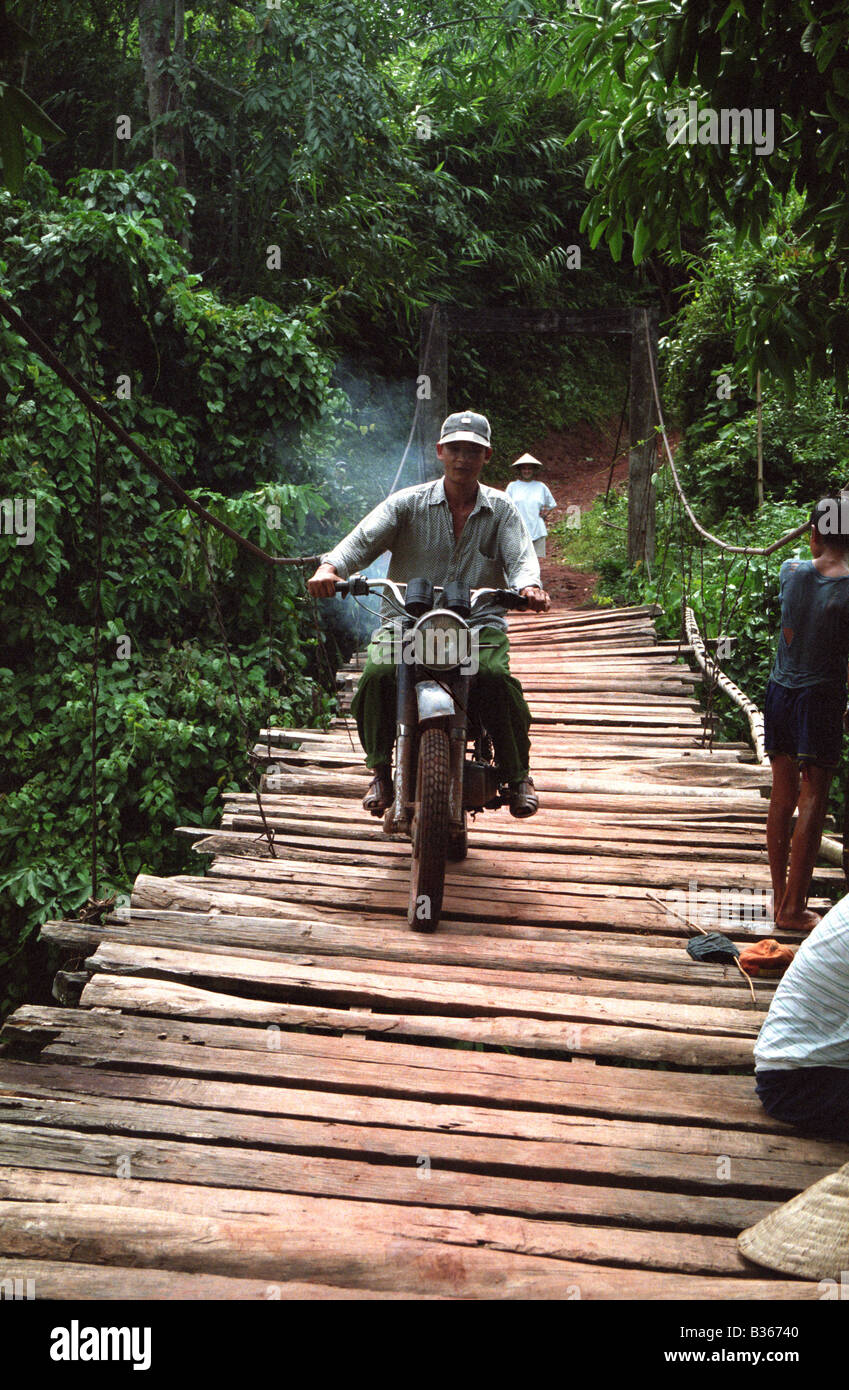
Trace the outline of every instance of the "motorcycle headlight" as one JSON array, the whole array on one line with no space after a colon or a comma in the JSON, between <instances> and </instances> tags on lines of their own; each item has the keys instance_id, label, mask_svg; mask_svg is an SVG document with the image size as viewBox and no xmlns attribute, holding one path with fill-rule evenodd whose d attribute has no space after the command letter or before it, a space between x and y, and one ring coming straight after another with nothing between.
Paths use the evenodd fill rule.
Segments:
<instances>
[{"instance_id":1,"label":"motorcycle headlight","mask_svg":"<svg viewBox=\"0 0 849 1390\"><path fill-rule=\"evenodd\" d=\"M472 633L467 623L456 614L448 610L434 610L421 618L414 626L410 634L411 660L429 670L444 672L455 668L469 661L471 655Z\"/></svg>"}]
</instances>

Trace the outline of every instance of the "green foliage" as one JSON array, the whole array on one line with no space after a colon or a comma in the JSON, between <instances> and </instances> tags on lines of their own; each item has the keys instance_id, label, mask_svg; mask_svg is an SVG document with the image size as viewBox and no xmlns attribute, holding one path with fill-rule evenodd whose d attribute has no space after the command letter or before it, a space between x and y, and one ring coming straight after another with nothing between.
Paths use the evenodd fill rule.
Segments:
<instances>
[{"instance_id":1,"label":"green foliage","mask_svg":"<svg viewBox=\"0 0 849 1390\"><path fill-rule=\"evenodd\" d=\"M571 567L600 575L595 597L602 604L622 595L627 585L627 532L628 510L627 496L612 489L608 498L600 497L588 508L581 512L579 526L569 525L568 515L558 519L550 528L558 557Z\"/></svg>"},{"instance_id":2,"label":"green foliage","mask_svg":"<svg viewBox=\"0 0 849 1390\"><path fill-rule=\"evenodd\" d=\"M214 595L196 524L127 451L102 436L103 531L96 751L100 894L128 890L139 871L175 872L186 866L188 851L172 839L175 823L214 823L219 792L244 786L249 775L247 748L261 724L309 722L330 707L318 686L314 629L297 570L267 571L216 530L208 536L207 553ZM128 210L105 210L74 200L36 209L0 199L8 261L0 264L0 289L19 303L103 400L120 370L131 377L132 396L111 402L114 413L210 511L268 550L288 555L301 551L328 505L305 462L297 475L288 470L275 432L317 414L329 368L305 326L258 299L227 307L185 273L181 246L165 237L155 201L143 204L160 171L124 175ZM94 439L84 407L6 327L0 329L0 462L5 497L33 505L34 533L15 536L10 512L0 534L0 597L6 634L0 686L4 709L0 787L0 959L9 980L0 1009L31 993L40 958L31 943L45 918L73 914L92 892L89 869L91 725L97 541ZM191 485L221 474L235 496ZM218 607L231 648L231 664L222 650ZM245 731L231 681L231 666L238 688Z\"/></svg>"},{"instance_id":3,"label":"green foliage","mask_svg":"<svg viewBox=\"0 0 849 1390\"><path fill-rule=\"evenodd\" d=\"M588 197L583 185L589 141L570 146L567 137L584 110L562 80L566 44L577 20L555 4L504 3L481 15L471 7L441 0L417 17L360 0L294 0L278 9L255 9L217 1L187 15L184 52L175 48L167 62L178 103L156 126L181 131L186 150L186 181L195 201L190 229L163 214L168 233L187 245L207 284L244 298L255 292L299 318L307 304L318 310L335 346L371 359L368 365L390 375L412 367L420 308L446 299L469 305L500 300L568 307L629 297L635 277L600 248L592 255L578 225ZM148 157L155 132L147 118L136 20L103 0L57 1L53 19L38 9L32 22L39 46L27 74L34 95L59 114L75 107L69 138L47 154L60 185L71 189L80 165L126 164ZM114 140L116 110L131 118L132 140ZM100 185L97 205L111 211L130 211L118 196L108 203ZM581 270L569 269L566 249L577 244L584 255Z\"/></svg>"},{"instance_id":4,"label":"green foliage","mask_svg":"<svg viewBox=\"0 0 849 1390\"><path fill-rule=\"evenodd\" d=\"M550 338L508 334L456 339L449 351L449 400L483 409L493 425L494 455L487 468L487 481L500 487L513 476L510 467L513 460L529 448L529 440L542 438L550 431L566 431L581 421L600 422L620 413L628 378L628 347L590 337Z\"/></svg>"},{"instance_id":5,"label":"green foliage","mask_svg":"<svg viewBox=\"0 0 849 1390\"><path fill-rule=\"evenodd\" d=\"M127 218L144 218L147 226L158 225L168 237L182 244L189 233L192 213L196 203L196 197L179 183L173 165L164 160L151 159L137 166L130 177L123 169L84 169L68 182L67 195L81 201L86 209L97 209L101 212L119 214ZM175 265L181 263L182 255L178 255Z\"/></svg>"},{"instance_id":6,"label":"green foliage","mask_svg":"<svg viewBox=\"0 0 849 1390\"><path fill-rule=\"evenodd\" d=\"M819 496L849 480L847 445L848 414L836 408L824 383L802 394L794 404L769 395L763 402L762 417L765 495L777 501L798 501L809 508ZM679 456L679 469L685 493L699 498L701 520L711 522L726 515L731 508L750 513L757 506L757 412L755 408L724 421L722 408L731 402L716 402L688 432L685 447Z\"/></svg>"},{"instance_id":7,"label":"green foliage","mask_svg":"<svg viewBox=\"0 0 849 1390\"><path fill-rule=\"evenodd\" d=\"M30 133L30 141L35 154L40 153L43 141L53 142L61 139L63 133L53 120L18 86L0 79L0 156L4 186L12 193L18 193L23 182L27 157L25 130ZM17 20L7 14L5 0L0 0L0 59L4 75L35 46L32 36Z\"/></svg>"},{"instance_id":8,"label":"green foliage","mask_svg":"<svg viewBox=\"0 0 849 1390\"><path fill-rule=\"evenodd\" d=\"M686 257L688 284L683 288L684 306L677 318L674 337L666 341L669 396L685 428L717 398L715 375L722 371L729 373L738 407L742 395L755 393L757 359L748 353L749 338L754 332L762 342L762 359L767 382L793 400L802 381L811 390L834 376L828 336L813 317L819 309L820 271L813 266L811 255L798 233L802 200L794 196L772 217L758 244L737 243L732 227L718 220L700 255ZM817 338L817 351L809 354L786 350L785 337L804 342ZM830 272L835 293L839 285L836 267Z\"/></svg>"},{"instance_id":9,"label":"green foliage","mask_svg":"<svg viewBox=\"0 0 849 1390\"><path fill-rule=\"evenodd\" d=\"M845 54L845 16L840 5L817 17L806 0L622 0L602 2L594 15L579 21L570 50L568 79L592 107L571 136L591 135L595 147L587 178L594 192L581 221L593 244L603 237L618 260L626 233L633 238L632 257L637 265L652 251L667 251L680 260L687 246L685 236L700 236L719 214L736 230L740 247L747 238L755 246L786 203L799 199L795 228L802 263L788 279L765 287L740 325L736 347L749 367L779 373L791 388L793 373L811 364L816 373L833 375L841 392L846 392L849 367L849 307L842 278L849 246L849 206L845 197L843 162L849 131L849 69ZM677 110L686 113L691 99L699 109L774 112L774 149L692 142L688 131L679 143L669 116Z\"/></svg>"},{"instance_id":10,"label":"green foliage","mask_svg":"<svg viewBox=\"0 0 849 1390\"><path fill-rule=\"evenodd\" d=\"M668 338L661 341L667 399L685 433L677 460L686 494L699 505L703 521L719 520L730 506L752 511L757 503L757 417L754 381L745 354L745 334L755 320L767 334L766 321L774 304L783 301L789 327L796 325L794 304L808 296L807 253L796 233L800 200L793 199L781 218L774 218L760 245L736 246L731 228L721 223L706 243L704 256L687 258L688 280L684 302ZM777 500L798 500L808 505L831 486L849 480L848 413L835 404L833 384L828 374L797 377L781 362L780 369L765 376L762 397L764 477L765 494Z\"/></svg>"},{"instance_id":11,"label":"green foliage","mask_svg":"<svg viewBox=\"0 0 849 1390\"><path fill-rule=\"evenodd\" d=\"M113 405L126 429L135 427L136 401L145 397L154 409L152 421L160 433L169 420L182 417L175 436L186 440L186 431L204 444L194 460L198 481L239 487L246 468L272 470L273 437L294 420L318 415L330 367L312 340L311 326L255 296L245 304L227 305L201 286L201 277L187 272L185 250L165 234L156 201L162 191L166 214L178 231L182 225L189 196L175 187L173 167L155 160L136 172L100 177L88 171L78 179L79 198L63 198L60 207L28 207L0 196L9 278L24 311L100 398L115 397L119 378L126 380L131 396ZM102 191L109 210L93 205Z\"/></svg>"}]
</instances>

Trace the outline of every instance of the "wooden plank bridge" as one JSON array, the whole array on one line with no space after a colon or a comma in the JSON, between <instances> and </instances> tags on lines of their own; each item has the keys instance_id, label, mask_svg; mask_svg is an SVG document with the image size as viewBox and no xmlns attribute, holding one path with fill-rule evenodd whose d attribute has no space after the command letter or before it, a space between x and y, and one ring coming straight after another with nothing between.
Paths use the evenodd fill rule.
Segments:
<instances>
[{"instance_id":1,"label":"wooden plank bridge","mask_svg":"<svg viewBox=\"0 0 849 1390\"><path fill-rule=\"evenodd\" d=\"M684 951L687 929L647 893L767 889L764 840L768 775L742 743L705 747L694 674L672 646L657 642L650 609L574 611L512 622L513 661L534 713L533 769L543 808L531 822L489 812L473 827L468 861L449 866L445 919L434 937L411 933L404 922L408 851L359 810L367 775L343 718L328 733L264 730L256 754L267 763L262 800L277 850L271 857L253 794L228 796L218 832L181 827L210 858L207 874L137 878L130 907L97 926L51 921L43 933L67 953L54 1007L21 1007L5 1024L0 1069L0 1273L33 1281L37 1298L349 1298L814 1299L819 1286L758 1271L737 1254L736 1233L849 1158L849 1145L802 1138L766 1117L753 1093L752 1044L775 986L754 983L755 1002L736 968L694 963ZM814 893L839 892L840 873L821 868ZM737 941L752 940L751 922L721 925ZM346 700L357 677L354 667L339 676Z\"/></svg>"}]
</instances>

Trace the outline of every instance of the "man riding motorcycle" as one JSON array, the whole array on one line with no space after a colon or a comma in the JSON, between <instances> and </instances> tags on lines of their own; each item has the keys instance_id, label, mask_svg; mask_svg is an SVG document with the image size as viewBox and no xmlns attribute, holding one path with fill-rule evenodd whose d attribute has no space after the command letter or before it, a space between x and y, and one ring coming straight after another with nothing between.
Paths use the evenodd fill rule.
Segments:
<instances>
[{"instance_id":1,"label":"man riding motorcycle","mask_svg":"<svg viewBox=\"0 0 849 1390\"><path fill-rule=\"evenodd\" d=\"M532 611L545 612L551 601L540 585L539 560L517 509L504 493L480 483L479 476L492 453L490 425L486 417L470 410L449 415L442 425L437 451L445 477L391 494L333 549L322 557L320 566L307 584L313 596L333 596L336 582L362 570L388 549L392 554L387 578L401 582L418 575L440 586L456 580L475 588L513 588L525 596ZM494 747L496 758L509 789L511 814L519 818L534 815L539 803L529 771L529 711L519 681L509 673L509 646L503 608L491 602L477 607L471 623L479 630L479 666L474 692ZM391 763L396 729L395 666L380 656L382 629L374 635L352 706L368 768L376 773L362 805L374 815L381 817L393 798Z\"/></svg>"}]
</instances>

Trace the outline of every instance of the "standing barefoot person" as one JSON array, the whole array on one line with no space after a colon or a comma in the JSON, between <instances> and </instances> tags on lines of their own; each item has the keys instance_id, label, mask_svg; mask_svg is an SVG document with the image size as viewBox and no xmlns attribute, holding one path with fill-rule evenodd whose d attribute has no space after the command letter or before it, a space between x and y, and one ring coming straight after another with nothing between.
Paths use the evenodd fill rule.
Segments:
<instances>
[{"instance_id":1,"label":"standing barefoot person","mask_svg":"<svg viewBox=\"0 0 849 1390\"><path fill-rule=\"evenodd\" d=\"M786 560L780 568L781 635L765 698L765 746L772 765L772 789L767 824L767 845L773 889L776 926L809 932L821 918L805 907L823 830L829 786L840 756L843 717L847 700L847 662L849 658L849 520L849 497L831 498L820 500L811 514L810 561ZM798 820L791 839L792 815L798 804Z\"/></svg>"}]
</instances>

